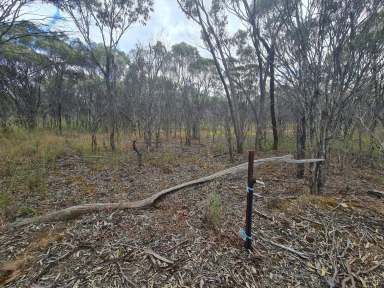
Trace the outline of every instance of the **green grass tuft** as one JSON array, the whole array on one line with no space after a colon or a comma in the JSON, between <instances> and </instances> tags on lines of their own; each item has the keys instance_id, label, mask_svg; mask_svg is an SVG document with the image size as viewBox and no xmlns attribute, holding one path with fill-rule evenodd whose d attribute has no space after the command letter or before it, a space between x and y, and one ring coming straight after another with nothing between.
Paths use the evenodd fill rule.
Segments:
<instances>
[{"instance_id":1,"label":"green grass tuft","mask_svg":"<svg viewBox=\"0 0 384 288\"><path fill-rule=\"evenodd\" d=\"M10 203L10 198L4 193L0 191L0 210L3 209L5 209Z\"/></svg>"}]
</instances>

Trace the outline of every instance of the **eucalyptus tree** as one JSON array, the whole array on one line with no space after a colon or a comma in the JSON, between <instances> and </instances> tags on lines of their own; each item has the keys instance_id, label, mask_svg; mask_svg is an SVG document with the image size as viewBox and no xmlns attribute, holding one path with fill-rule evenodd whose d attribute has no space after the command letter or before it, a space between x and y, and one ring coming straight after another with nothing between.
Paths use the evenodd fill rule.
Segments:
<instances>
[{"instance_id":1,"label":"eucalyptus tree","mask_svg":"<svg viewBox=\"0 0 384 288\"><path fill-rule=\"evenodd\" d=\"M174 130L174 135L175 139L178 126L182 119L180 111L181 111L182 107L180 102L177 84L175 81L173 67L172 55L171 51L167 51L163 65L161 77L159 79L159 84L161 88L160 111L160 118L161 128L157 130L156 139L157 137L156 144L158 144L159 136L160 129L165 132L165 136L169 141L172 131L172 125Z\"/></svg>"},{"instance_id":2,"label":"eucalyptus tree","mask_svg":"<svg viewBox=\"0 0 384 288\"><path fill-rule=\"evenodd\" d=\"M10 41L2 45L2 52L0 60L0 84L1 96L8 98L8 103L11 102L21 123L30 129L36 127L38 114L42 101L42 91L44 79L52 67L52 63L47 56L49 48L46 41L59 41L57 40L49 39L32 36L38 34L40 29L30 22L17 23L17 31L27 31L32 34L27 37L20 38L16 40Z\"/></svg>"},{"instance_id":3,"label":"eucalyptus tree","mask_svg":"<svg viewBox=\"0 0 384 288\"><path fill-rule=\"evenodd\" d=\"M6 128L8 124L8 120L13 116L13 107L12 102L9 98L5 93L5 91L1 91L0 89L0 127L5 128Z\"/></svg>"},{"instance_id":4,"label":"eucalyptus tree","mask_svg":"<svg viewBox=\"0 0 384 288\"><path fill-rule=\"evenodd\" d=\"M179 124L184 124L185 134L185 145L191 145L191 136L193 117L193 105L192 101L195 94L198 94L194 88L191 77L190 70L191 65L199 58L199 54L197 49L183 42L178 44L173 45L172 47L173 77L177 88L181 106L182 116L183 121Z\"/></svg>"},{"instance_id":5,"label":"eucalyptus tree","mask_svg":"<svg viewBox=\"0 0 384 288\"><path fill-rule=\"evenodd\" d=\"M233 68L234 79L238 93L240 93L246 98L248 105L251 109L256 126L255 137L255 149L261 149L261 144L264 120L262 120L264 111L265 93L260 93L259 86L259 80L258 75L259 67L254 60L257 59L255 50L248 41L248 33L245 31L239 30L235 35L233 40L237 43L236 51L237 57L237 62L234 69Z\"/></svg>"},{"instance_id":6,"label":"eucalyptus tree","mask_svg":"<svg viewBox=\"0 0 384 288\"><path fill-rule=\"evenodd\" d=\"M76 84L75 89L77 105L77 109L79 113L86 116L88 129L91 133L91 148L93 152L97 151L98 144L97 139L97 132L106 116L107 111L105 108L108 103L108 100L105 96L106 93L105 88L102 84L103 84L103 79L93 72L89 71L88 77L80 81Z\"/></svg>"},{"instance_id":7,"label":"eucalyptus tree","mask_svg":"<svg viewBox=\"0 0 384 288\"><path fill-rule=\"evenodd\" d=\"M372 59L372 65L367 73L369 78L367 82L367 91L366 95L370 95L372 97L364 97L362 102L356 105L357 110L354 119L350 122L356 122L370 137L370 152L372 153L375 147L384 154L384 72L384 9L380 10L376 10L376 16L373 20L371 29L362 40L368 43L370 49L369 54ZM359 135L361 137L360 132Z\"/></svg>"},{"instance_id":8,"label":"eucalyptus tree","mask_svg":"<svg viewBox=\"0 0 384 288\"><path fill-rule=\"evenodd\" d=\"M201 88L204 84L204 78L200 77L200 69L204 64L196 48L182 42L183 43L176 44L172 46L172 61L173 79L178 89L183 116L183 120L185 128L185 142L187 145L191 145L191 138L198 138L198 133L199 119L202 113L201 96L203 92Z\"/></svg>"},{"instance_id":9,"label":"eucalyptus tree","mask_svg":"<svg viewBox=\"0 0 384 288\"><path fill-rule=\"evenodd\" d=\"M32 2L29 0L0 0L0 46L20 36L13 33L10 33L14 26L18 24L18 21L21 14L22 9L27 3ZM20 35L25 35L24 33Z\"/></svg>"},{"instance_id":10,"label":"eucalyptus tree","mask_svg":"<svg viewBox=\"0 0 384 288\"><path fill-rule=\"evenodd\" d=\"M61 41L46 41L46 45L47 51L46 55L52 63L52 69L50 70L48 82L46 86L47 93L48 111L52 118L55 119L55 125L59 130L60 134L62 131L62 120L64 110L69 111L74 108L69 105L70 101L69 97L73 97L73 93L68 93L68 86L76 84L76 81L82 78L91 64L82 43L78 40L69 41L68 37L62 37Z\"/></svg>"},{"instance_id":11,"label":"eucalyptus tree","mask_svg":"<svg viewBox=\"0 0 384 288\"><path fill-rule=\"evenodd\" d=\"M372 67L371 46L367 40L378 11L382 11L384 2L376 0L359 1L351 0L339 2L329 1L312 0L306 1L287 2L284 8L286 16L283 28L285 37L279 39L280 50L279 59L283 67L280 72L286 84L296 89L298 93L291 93L293 104L301 110L304 119L301 131L309 131L309 139L315 156L319 158L326 158L329 150L330 141L338 135L347 116L364 97L369 75L368 70ZM312 191L317 194L323 186L326 166L320 163L314 165L313 174Z\"/></svg>"},{"instance_id":12,"label":"eucalyptus tree","mask_svg":"<svg viewBox=\"0 0 384 288\"><path fill-rule=\"evenodd\" d=\"M213 61L210 59L204 58L199 56L195 62L189 67L189 71L191 75L192 84L196 92L192 94L192 109L193 113L192 122L192 138L200 140L200 129L202 121L205 118L206 114L208 99L213 95L214 89L214 82L216 79L216 73Z\"/></svg>"},{"instance_id":13,"label":"eucalyptus tree","mask_svg":"<svg viewBox=\"0 0 384 288\"><path fill-rule=\"evenodd\" d=\"M223 1L213 0L214 1L194 0L177 0L180 7L186 15L200 26L202 34L202 38L206 44L210 52L212 57L226 96L236 139L236 147L238 153L242 153L245 136L245 128L241 119L240 111L239 107L240 103L239 95L236 91L235 84L231 72L231 62L232 58L229 37L226 30L227 18L224 7Z\"/></svg>"},{"instance_id":14,"label":"eucalyptus tree","mask_svg":"<svg viewBox=\"0 0 384 288\"><path fill-rule=\"evenodd\" d=\"M282 1L280 0L228 0L225 1L227 9L239 18L246 27L256 54L255 60L257 66L260 101L258 104L258 115L256 138L256 147L261 149L262 132L265 128L266 115L265 110L266 84L268 76L269 78L269 90L270 110L273 138L273 149L277 151L278 145L278 136L275 97L275 66L276 42L280 29L283 24L279 7Z\"/></svg>"},{"instance_id":15,"label":"eucalyptus tree","mask_svg":"<svg viewBox=\"0 0 384 288\"><path fill-rule=\"evenodd\" d=\"M167 52L166 47L160 42L158 42L154 45L150 45L144 55L144 64L143 66L145 78L144 83L145 84L143 93L141 95L146 104L144 109L144 140L149 148L152 144L153 134L156 133L156 145L159 145L160 136L162 104L165 93L163 84L164 84L165 67L164 65L166 60Z\"/></svg>"},{"instance_id":16,"label":"eucalyptus tree","mask_svg":"<svg viewBox=\"0 0 384 288\"><path fill-rule=\"evenodd\" d=\"M54 3L68 13L75 24L88 48L93 60L101 72L104 78L108 100L110 124L110 145L113 152L116 148L115 139L116 124L117 122L116 115L116 74L114 52L117 48L120 41L126 31L135 23L140 23L145 24L149 17L153 4L152 0L76 0L65 0ZM103 53L103 57L97 57L94 53L93 49L94 45L94 38L97 34L102 41Z\"/></svg>"},{"instance_id":17,"label":"eucalyptus tree","mask_svg":"<svg viewBox=\"0 0 384 288\"><path fill-rule=\"evenodd\" d=\"M138 107L140 104L141 95L143 92L143 83L145 77L143 72L144 58L143 52L144 48L142 46L138 46L129 53L130 64L124 79L124 92L125 101L123 101L121 112L124 118L125 118L130 122L135 133L140 137L142 133L141 122L141 116Z\"/></svg>"},{"instance_id":18,"label":"eucalyptus tree","mask_svg":"<svg viewBox=\"0 0 384 288\"><path fill-rule=\"evenodd\" d=\"M233 140L232 131L230 121L231 123L229 110L224 95L221 94L218 89L215 94L207 100L207 116L211 127L210 131L212 136L212 142L215 143L215 139L216 135L220 130L221 133L224 129L224 138L229 156L230 161L234 161Z\"/></svg>"},{"instance_id":19,"label":"eucalyptus tree","mask_svg":"<svg viewBox=\"0 0 384 288\"><path fill-rule=\"evenodd\" d=\"M160 41L153 45L149 45L145 47L138 46L131 54L131 64L125 80L126 90L129 94L131 106L133 105L134 114L138 121L139 130L143 130L145 142L148 148L152 145L154 133L156 133L157 144L158 144L161 125L161 112L162 100L165 94L164 89L165 62L167 54L166 48Z\"/></svg>"}]
</instances>

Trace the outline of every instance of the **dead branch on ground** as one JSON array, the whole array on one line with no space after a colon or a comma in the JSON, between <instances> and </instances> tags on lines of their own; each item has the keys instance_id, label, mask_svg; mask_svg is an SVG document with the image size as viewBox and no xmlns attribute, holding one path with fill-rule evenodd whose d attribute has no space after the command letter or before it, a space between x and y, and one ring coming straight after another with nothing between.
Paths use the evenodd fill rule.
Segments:
<instances>
[{"instance_id":1,"label":"dead branch on ground","mask_svg":"<svg viewBox=\"0 0 384 288\"><path fill-rule=\"evenodd\" d=\"M230 175L234 175L247 170L248 163L244 163L239 165L220 171L208 176L186 182L164 190L160 191L145 199L131 202L130 201L113 203L100 203L84 204L70 207L57 211L52 212L45 215L24 219L10 224L6 227L11 228L15 228L30 224L35 224L71 220L86 214L104 211L109 211L117 209L133 209L131 208L142 209L147 208L155 204L160 199L166 195L180 190L186 188L209 182L223 176ZM292 155L285 155L285 156L260 159L254 161L254 165L257 166L270 162L279 163L281 162L291 164L297 164L321 162L325 160L321 159L303 159L297 160L293 159Z\"/></svg>"}]
</instances>

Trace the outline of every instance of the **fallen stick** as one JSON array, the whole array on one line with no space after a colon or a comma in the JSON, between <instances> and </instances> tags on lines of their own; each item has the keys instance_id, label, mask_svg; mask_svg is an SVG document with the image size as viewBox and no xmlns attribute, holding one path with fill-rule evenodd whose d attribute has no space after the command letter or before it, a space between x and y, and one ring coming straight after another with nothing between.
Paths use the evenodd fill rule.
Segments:
<instances>
[{"instance_id":1,"label":"fallen stick","mask_svg":"<svg viewBox=\"0 0 384 288\"><path fill-rule=\"evenodd\" d=\"M180 190L186 188L209 182L223 176L239 173L247 170L248 163L244 163L239 165L220 171L211 175L187 182L175 186L158 192L149 197L142 200L110 203L97 203L77 205L43 215L25 219L12 223L7 226L9 228L15 228L26 225L50 222L65 221L73 219L85 214L93 213L103 211L108 211L116 209L142 209L150 207L157 201L166 195ZM291 155L285 155L285 156L260 159L254 161L254 165L258 166L268 162L282 162L296 164L298 160L293 160ZM307 159L299 160L299 163L312 163L325 161L322 159Z\"/></svg>"},{"instance_id":2,"label":"fallen stick","mask_svg":"<svg viewBox=\"0 0 384 288\"><path fill-rule=\"evenodd\" d=\"M273 217L267 215L255 209L252 211L259 216L268 220L273 221L274 221Z\"/></svg>"},{"instance_id":3,"label":"fallen stick","mask_svg":"<svg viewBox=\"0 0 384 288\"><path fill-rule=\"evenodd\" d=\"M62 261L73 255L75 253L83 249L93 249L92 247L84 245L79 245L81 246L76 247L62 256L60 257L59 257L53 261L49 262L47 266L42 269L38 274L33 277L30 284L33 286L32 284L36 282L43 276L51 269Z\"/></svg>"},{"instance_id":4,"label":"fallen stick","mask_svg":"<svg viewBox=\"0 0 384 288\"><path fill-rule=\"evenodd\" d=\"M288 246L283 245L272 241L273 240L266 239L262 237L260 237L260 239L270 244L279 248L287 251L298 256L299 257L303 259L308 260L310 259L310 257L304 253L296 250Z\"/></svg>"},{"instance_id":5,"label":"fallen stick","mask_svg":"<svg viewBox=\"0 0 384 288\"><path fill-rule=\"evenodd\" d=\"M374 190L368 190L367 193L372 196L374 196L380 198L384 198L384 192L382 191L377 190L373 189Z\"/></svg>"},{"instance_id":6,"label":"fallen stick","mask_svg":"<svg viewBox=\"0 0 384 288\"><path fill-rule=\"evenodd\" d=\"M174 261L172 261L158 254L151 249L146 249L145 248L144 253L152 256L159 260L168 264L174 264Z\"/></svg>"}]
</instances>

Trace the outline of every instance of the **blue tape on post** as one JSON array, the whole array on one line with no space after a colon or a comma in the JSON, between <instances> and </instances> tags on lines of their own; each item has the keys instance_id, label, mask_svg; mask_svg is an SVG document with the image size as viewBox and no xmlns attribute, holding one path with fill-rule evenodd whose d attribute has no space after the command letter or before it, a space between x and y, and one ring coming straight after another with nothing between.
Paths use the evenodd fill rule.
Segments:
<instances>
[{"instance_id":1,"label":"blue tape on post","mask_svg":"<svg viewBox=\"0 0 384 288\"><path fill-rule=\"evenodd\" d=\"M247 187L247 193L253 192L254 190L254 189L248 186Z\"/></svg>"},{"instance_id":2,"label":"blue tape on post","mask_svg":"<svg viewBox=\"0 0 384 288\"><path fill-rule=\"evenodd\" d=\"M244 229L242 227L239 232L240 237L245 241L248 240L252 240L252 236L247 235Z\"/></svg>"}]
</instances>

